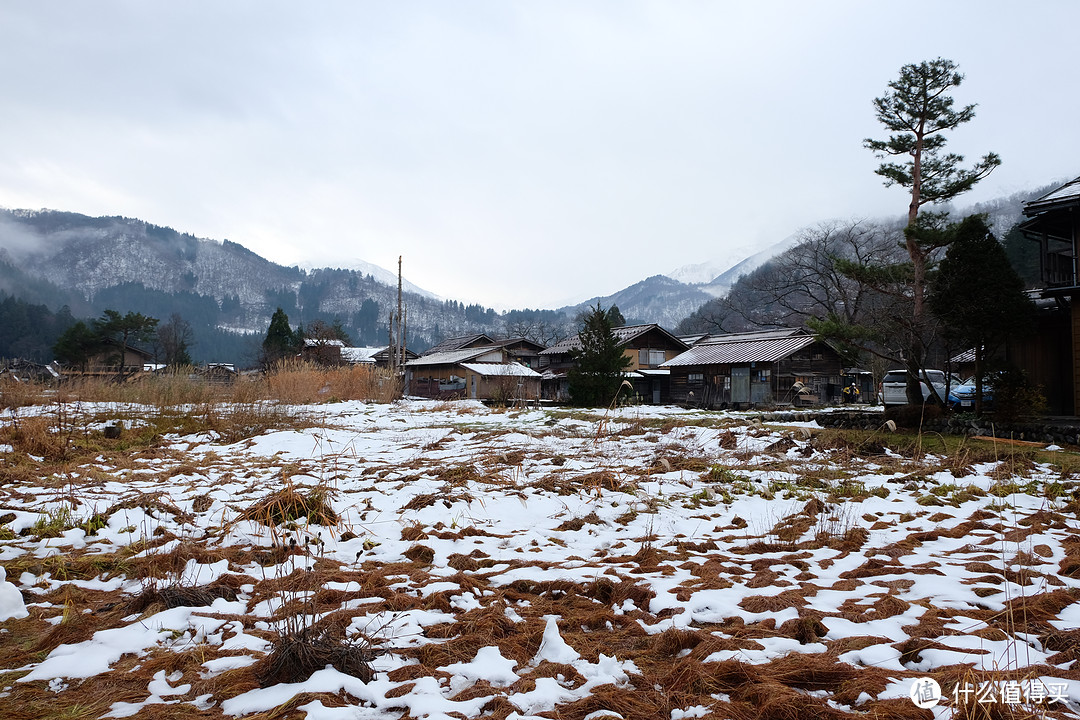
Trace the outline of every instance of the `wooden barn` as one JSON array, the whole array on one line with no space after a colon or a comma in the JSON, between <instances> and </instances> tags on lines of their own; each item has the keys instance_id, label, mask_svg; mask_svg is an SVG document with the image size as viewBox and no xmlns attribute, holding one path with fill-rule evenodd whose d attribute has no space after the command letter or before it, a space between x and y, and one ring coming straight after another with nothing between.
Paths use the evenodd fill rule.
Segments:
<instances>
[{"instance_id":1,"label":"wooden barn","mask_svg":"<svg viewBox=\"0 0 1080 720\"><path fill-rule=\"evenodd\" d=\"M724 335L712 335L700 340L690 349L664 364L671 371L671 398L673 402L707 408L743 407L770 405L814 405L840 402L845 379L842 359L835 349L801 329L781 329Z\"/></svg>"},{"instance_id":2,"label":"wooden barn","mask_svg":"<svg viewBox=\"0 0 1080 720\"><path fill-rule=\"evenodd\" d=\"M506 402L520 400L529 401L538 399L540 394L540 374L512 360L506 348L496 345L468 348L423 355L405 364L406 394L434 399L459 399L463 398Z\"/></svg>"}]
</instances>

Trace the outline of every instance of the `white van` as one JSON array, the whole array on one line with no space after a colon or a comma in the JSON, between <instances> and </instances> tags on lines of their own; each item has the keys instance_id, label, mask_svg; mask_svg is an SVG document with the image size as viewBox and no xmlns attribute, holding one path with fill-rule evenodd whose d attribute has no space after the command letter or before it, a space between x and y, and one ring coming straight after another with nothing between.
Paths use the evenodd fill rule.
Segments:
<instances>
[{"instance_id":1,"label":"white van","mask_svg":"<svg viewBox=\"0 0 1080 720\"><path fill-rule=\"evenodd\" d=\"M907 404L906 388L907 384L907 370L894 370L886 373L879 387L879 393L882 404L886 406ZM947 383L946 374L940 370L926 369L925 374L932 384L942 402L947 400ZM924 402L932 397L932 393L924 378L921 383Z\"/></svg>"}]
</instances>

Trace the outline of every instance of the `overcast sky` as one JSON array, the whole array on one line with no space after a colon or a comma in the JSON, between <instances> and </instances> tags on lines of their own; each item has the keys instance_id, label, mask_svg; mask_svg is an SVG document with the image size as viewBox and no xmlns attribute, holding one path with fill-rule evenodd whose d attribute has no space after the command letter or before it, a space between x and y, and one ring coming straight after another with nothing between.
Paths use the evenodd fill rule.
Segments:
<instances>
[{"instance_id":1,"label":"overcast sky","mask_svg":"<svg viewBox=\"0 0 1080 720\"><path fill-rule=\"evenodd\" d=\"M978 103L976 119L951 135L949 149L973 159L994 150L1004 164L967 198L974 202L1080 176L1078 3L977 0L925 4L864 2L536 1L337 2L81 0L39 2L0 0L0 206L135 217L207 238L234 240L279 263L347 266L356 258L394 269L401 254L408 279L439 295L501 308L545 307L607 293L675 267L774 244L806 225L831 218L898 216L907 208L903 189L883 187L863 138L884 136L870 105L904 64L945 56L957 62L967 79L954 94L958 104Z\"/></svg>"}]
</instances>

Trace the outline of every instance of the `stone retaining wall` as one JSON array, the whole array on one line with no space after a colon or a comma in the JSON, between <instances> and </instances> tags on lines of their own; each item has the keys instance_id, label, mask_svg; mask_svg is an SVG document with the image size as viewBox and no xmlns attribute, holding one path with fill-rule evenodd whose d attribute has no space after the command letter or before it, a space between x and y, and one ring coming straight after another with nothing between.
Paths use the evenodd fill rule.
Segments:
<instances>
[{"instance_id":1,"label":"stone retaining wall","mask_svg":"<svg viewBox=\"0 0 1080 720\"><path fill-rule=\"evenodd\" d=\"M954 416L925 420L922 425L923 431L954 435L975 435L1058 444L1080 445L1080 423L1048 420L1033 422L1004 423L998 424L987 418L974 418L963 416ZM823 427L874 430L881 428L885 421L885 413L880 411L851 412L842 411L838 412L820 412L809 417ZM786 415L792 413L777 413L774 415ZM810 415L810 413L796 413L800 415ZM773 421L783 422L779 417ZM769 421L763 416L763 421Z\"/></svg>"}]
</instances>

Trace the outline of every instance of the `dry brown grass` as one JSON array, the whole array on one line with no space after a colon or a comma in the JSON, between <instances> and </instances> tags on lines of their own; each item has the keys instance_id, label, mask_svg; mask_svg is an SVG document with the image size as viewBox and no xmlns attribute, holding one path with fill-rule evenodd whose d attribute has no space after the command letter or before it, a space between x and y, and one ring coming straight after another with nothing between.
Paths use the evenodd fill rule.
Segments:
<instances>
[{"instance_id":1,"label":"dry brown grass","mask_svg":"<svg viewBox=\"0 0 1080 720\"><path fill-rule=\"evenodd\" d=\"M329 665L344 673L369 683L376 676L370 664L379 653L364 637L347 638L340 627L333 623L322 623L315 626L302 627L295 631L283 632L268 655L256 664L254 671L261 687L267 687L274 684L302 682L310 677L312 673Z\"/></svg>"}]
</instances>

